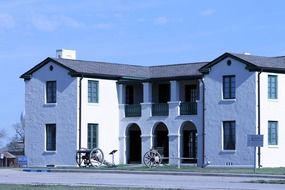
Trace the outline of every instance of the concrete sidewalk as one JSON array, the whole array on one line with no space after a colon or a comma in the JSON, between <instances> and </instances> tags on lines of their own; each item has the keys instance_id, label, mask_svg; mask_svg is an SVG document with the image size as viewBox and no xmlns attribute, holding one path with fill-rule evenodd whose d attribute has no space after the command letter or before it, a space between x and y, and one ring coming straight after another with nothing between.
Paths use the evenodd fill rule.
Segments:
<instances>
[{"instance_id":1,"label":"concrete sidewalk","mask_svg":"<svg viewBox=\"0 0 285 190\"><path fill-rule=\"evenodd\" d=\"M247 177L254 178L270 178L281 179L285 179L285 175L262 174L236 173L221 173L201 172L181 171L161 171L151 170L147 171L141 170L125 170L113 169L115 170L109 169L101 169L95 168L93 169L87 168L39 168L23 168L22 171L27 172L58 172L65 173L63 172L72 173L112 173L133 174L139 174L160 175L167 175L196 176L211 176L232 177L242 177L249 178Z\"/></svg>"}]
</instances>

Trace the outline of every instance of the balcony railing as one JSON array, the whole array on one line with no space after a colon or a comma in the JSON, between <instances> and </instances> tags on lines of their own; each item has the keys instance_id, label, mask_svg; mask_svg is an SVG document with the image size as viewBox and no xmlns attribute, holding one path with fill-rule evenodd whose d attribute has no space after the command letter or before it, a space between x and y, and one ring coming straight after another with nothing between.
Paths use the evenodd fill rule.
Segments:
<instances>
[{"instance_id":1,"label":"balcony railing","mask_svg":"<svg viewBox=\"0 0 285 190\"><path fill-rule=\"evenodd\" d=\"M196 115L197 113L197 103L195 102L181 102L180 105L180 115Z\"/></svg>"},{"instance_id":2,"label":"balcony railing","mask_svg":"<svg viewBox=\"0 0 285 190\"><path fill-rule=\"evenodd\" d=\"M152 116L168 116L169 112L169 107L167 103L154 103L156 104L152 104Z\"/></svg>"},{"instance_id":3,"label":"balcony railing","mask_svg":"<svg viewBox=\"0 0 285 190\"><path fill-rule=\"evenodd\" d=\"M126 105L125 106L125 117L140 117L141 115L141 105L139 104L128 104Z\"/></svg>"}]
</instances>

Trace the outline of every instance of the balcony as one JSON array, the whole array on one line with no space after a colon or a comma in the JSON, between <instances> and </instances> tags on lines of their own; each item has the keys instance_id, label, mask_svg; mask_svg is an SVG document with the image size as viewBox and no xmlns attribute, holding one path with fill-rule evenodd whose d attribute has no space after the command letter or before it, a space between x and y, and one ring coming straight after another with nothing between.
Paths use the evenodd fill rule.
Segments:
<instances>
[{"instance_id":1,"label":"balcony","mask_svg":"<svg viewBox=\"0 0 285 190\"><path fill-rule=\"evenodd\" d=\"M169 107L167 103L154 103L156 104L152 104L152 116L168 116L169 114Z\"/></svg>"},{"instance_id":2,"label":"balcony","mask_svg":"<svg viewBox=\"0 0 285 190\"><path fill-rule=\"evenodd\" d=\"M141 117L141 105L139 104L129 104L125 105L125 117Z\"/></svg>"},{"instance_id":3,"label":"balcony","mask_svg":"<svg viewBox=\"0 0 285 190\"><path fill-rule=\"evenodd\" d=\"M181 102L180 105L180 115L197 115L197 103L195 102Z\"/></svg>"}]
</instances>

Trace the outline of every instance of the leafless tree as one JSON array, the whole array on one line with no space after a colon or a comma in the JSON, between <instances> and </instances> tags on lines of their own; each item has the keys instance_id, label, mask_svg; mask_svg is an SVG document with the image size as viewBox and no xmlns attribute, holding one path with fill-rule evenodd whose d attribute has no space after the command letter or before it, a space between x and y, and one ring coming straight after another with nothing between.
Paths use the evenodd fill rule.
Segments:
<instances>
[{"instance_id":1,"label":"leafless tree","mask_svg":"<svg viewBox=\"0 0 285 190\"><path fill-rule=\"evenodd\" d=\"M6 138L7 135L5 130L3 129L1 129L0 132L0 146L2 145L2 141L5 137Z\"/></svg>"},{"instance_id":2,"label":"leafless tree","mask_svg":"<svg viewBox=\"0 0 285 190\"><path fill-rule=\"evenodd\" d=\"M14 137L12 137L10 142L9 142L7 146L9 150L13 150L18 149L19 142L22 143L24 142L24 133L25 127L24 116L25 115L21 114L20 120L21 121L13 125L14 131L15 129L15 133Z\"/></svg>"}]
</instances>

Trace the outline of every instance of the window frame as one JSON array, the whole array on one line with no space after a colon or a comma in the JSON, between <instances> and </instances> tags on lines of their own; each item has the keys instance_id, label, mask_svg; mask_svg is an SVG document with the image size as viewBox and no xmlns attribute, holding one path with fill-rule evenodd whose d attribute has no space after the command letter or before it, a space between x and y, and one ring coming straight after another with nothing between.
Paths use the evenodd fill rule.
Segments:
<instances>
[{"instance_id":1,"label":"window frame","mask_svg":"<svg viewBox=\"0 0 285 190\"><path fill-rule=\"evenodd\" d=\"M274 121L270 120L269 122L268 120L268 145L271 146L278 146L278 121ZM273 126L276 129L272 129ZM271 136L274 135L274 137ZM274 126L272 125L275 124Z\"/></svg>"},{"instance_id":2,"label":"window frame","mask_svg":"<svg viewBox=\"0 0 285 190\"><path fill-rule=\"evenodd\" d=\"M45 151L50 152L55 152L56 150L56 139L57 135L56 134L57 132L56 128L56 124L52 124L54 123L50 124L46 124L45 127ZM54 128L54 131L50 131L50 128Z\"/></svg>"},{"instance_id":3,"label":"window frame","mask_svg":"<svg viewBox=\"0 0 285 190\"><path fill-rule=\"evenodd\" d=\"M227 100L236 99L236 76L234 75L225 75L223 76L222 91L222 96L224 100ZM228 88L226 85L226 79L229 79ZM227 89L228 93L226 93L226 91ZM233 80L234 78L234 82L233 84ZM228 96L228 97L226 96L227 94Z\"/></svg>"},{"instance_id":4,"label":"window frame","mask_svg":"<svg viewBox=\"0 0 285 190\"><path fill-rule=\"evenodd\" d=\"M99 125L96 123L88 123L87 126L87 148L90 149L96 148L98 147L99 129ZM93 136L94 134L95 133L95 137ZM94 131L95 128L95 132ZM95 138L95 142L94 140Z\"/></svg>"},{"instance_id":5,"label":"window frame","mask_svg":"<svg viewBox=\"0 0 285 190\"><path fill-rule=\"evenodd\" d=\"M222 124L222 150L225 151L236 151L236 144L237 146L236 139L237 139L236 134L236 121L232 120L228 121L223 121ZM228 136L230 137L226 138L225 127L226 127L228 126L230 127L230 131ZM226 144L226 139L227 139L230 138L228 139L234 142L231 142L234 145L226 145L230 143L230 142L228 142ZM234 138L232 140L231 138L231 134ZM232 132L232 128L234 129ZM229 147L232 146L234 147ZM226 125L227 124L229 125Z\"/></svg>"},{"instance_id":6,"label":"window frame","mask_svg":"<svg viewBox=\"0 0 285 190\"><path fill-rule=\"evenodd\" d=\"M45 99L46 104L53 104L57 103L57 81L53 80L54 81L46 81L46 89L45 87L46 93L45 92L46 97Z\"/></svg>"},{"instance_id":7,"label":"window frame","mask_svg":"<svg viewBox=\"0 0 285 190\"><path fill-rule=\"evenodd\" d=\"M269 74L268 77L268 99L270 99L274 100L278 99L278 75L273 75ZM271 79L276 79L274 80Z\"/></svg>"},{"instance_id":8,"label":"window frame","mask_svg":"<svg viewBox=\"0 0 285 190\"><path fill-rule=\"evenodd\" d=\"M99 81L95 80L88 80L88 85L87 89L88 87L87 91L88 91L87 93L88 103L99 103Z\"/></svg>"}]
</instances>

